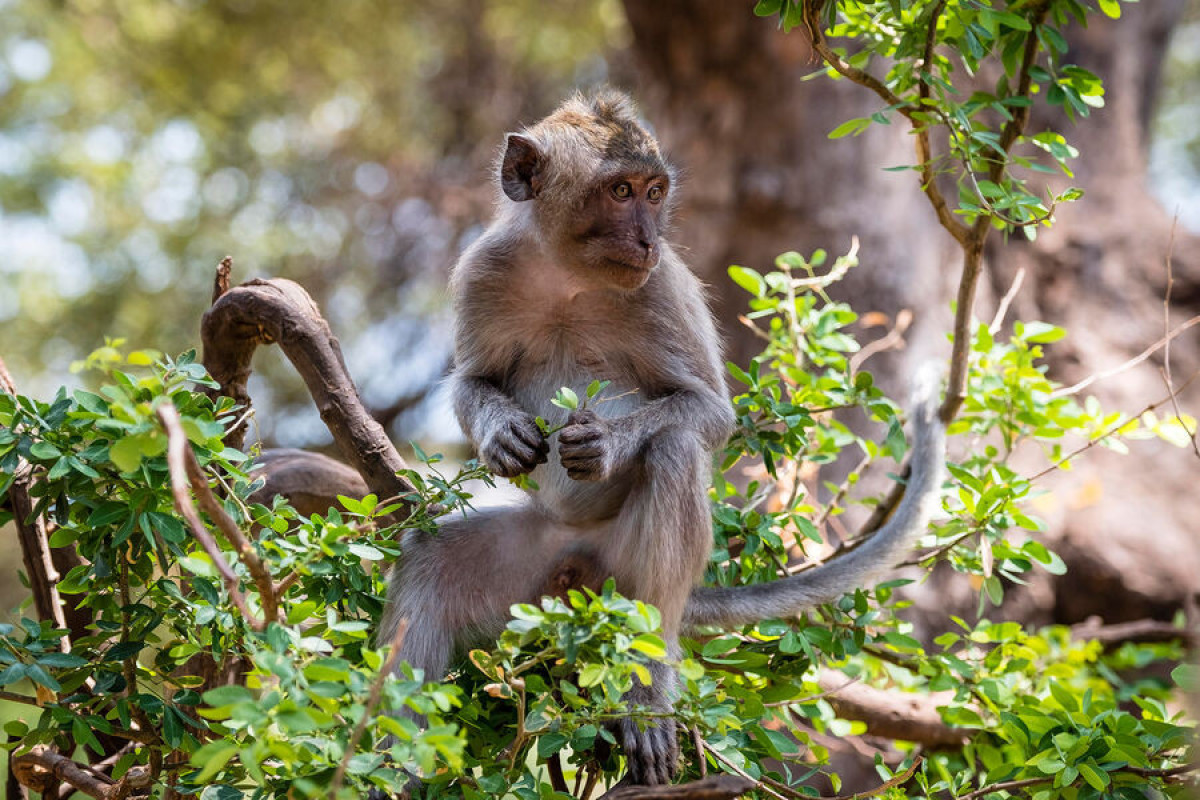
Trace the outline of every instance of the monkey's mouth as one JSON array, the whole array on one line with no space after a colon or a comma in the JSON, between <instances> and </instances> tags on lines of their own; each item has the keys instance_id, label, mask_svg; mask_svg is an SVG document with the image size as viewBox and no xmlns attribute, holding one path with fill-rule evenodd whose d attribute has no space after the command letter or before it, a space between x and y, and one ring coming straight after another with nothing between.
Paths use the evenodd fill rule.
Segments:
<instances>
[{"instance_id":1,"label":"monkey's mouth","mask_svg":"<svg viewBox=\"0 0 1200 800\"><path fill-rule=\"evenodd\" d=\"M656 267L659 261L659 257L656 253L652 258L640 257L625 259L621 259L610 257L605 257L605 262L609 264L629 271L633 271L639 273L648 273Z\"/></svg>"}]
</instances>

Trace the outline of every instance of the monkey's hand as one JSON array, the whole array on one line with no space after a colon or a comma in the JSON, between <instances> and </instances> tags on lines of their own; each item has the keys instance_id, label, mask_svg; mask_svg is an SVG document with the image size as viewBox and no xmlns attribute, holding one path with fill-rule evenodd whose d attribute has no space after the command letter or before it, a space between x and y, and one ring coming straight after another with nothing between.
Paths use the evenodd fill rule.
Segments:
<instances>
[{"instance_id":1,"label":"monkey's hand","mask_svg":"<svg viewBox=\"0 0 1200 800\"><path fill-rule=\"evenodd\" d=\"M573 411L559 434L559 453L561 462L571 479L583 481L602 481L621 471L626 465L624 438L619 427L612 421L601 418L591 410Z\"/></svg>"},{"instance_id":2,"label":"monkey's hand","mask_svg":"<svg viewBox=\"0 0 1200 800\"><path fill-rule=\"evenodd\" d=\"M549 449L548 442L536 423L534 416L519 410L510 410L495 419L479 445L479 456L484 465L500 477L510 478L530 473L539 465L547 461Z\"/></svg>"}]
</instances>

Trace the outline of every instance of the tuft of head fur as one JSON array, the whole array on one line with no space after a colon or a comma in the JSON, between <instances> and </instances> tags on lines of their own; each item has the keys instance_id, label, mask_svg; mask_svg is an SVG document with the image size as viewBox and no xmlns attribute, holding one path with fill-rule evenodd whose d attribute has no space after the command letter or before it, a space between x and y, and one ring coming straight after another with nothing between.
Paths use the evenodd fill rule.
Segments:
<instances>
[{"instance_id":1,"label":"tuft of head fur","mask_svg":"<svg viewBox=\"0 0 1200 800\"><path fill-rule=\"evenodd\" d=\"M517 134L531 141L542 156L542 191L554 194L561 201L570 200L571 188L590 185L601 168L617 165L624 169L672 175L672 170L662 154L657 141L644 124L632 99L623 92L606 87L587 94L577 91L546 117Z\"/></svg>"}]
</instances>

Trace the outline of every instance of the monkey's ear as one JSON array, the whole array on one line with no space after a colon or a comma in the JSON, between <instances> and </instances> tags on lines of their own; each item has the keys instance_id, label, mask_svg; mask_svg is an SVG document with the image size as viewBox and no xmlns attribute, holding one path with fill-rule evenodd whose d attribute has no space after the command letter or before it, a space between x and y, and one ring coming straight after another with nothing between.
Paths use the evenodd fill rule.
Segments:
<instances>
[{"instance_id":1,"label":"monkey's ear","mask_svg":"<svg viewBox=\"0 0 1200 800\"><path fill-rule=\"evenodd\" d=\"M520 134L507 134L506 147L501 166L501 187L507 197L514 201L520 202L533 199L539 192L542 182L543 156L536 143L528 137Z\"/></svg>"}]
</instances>

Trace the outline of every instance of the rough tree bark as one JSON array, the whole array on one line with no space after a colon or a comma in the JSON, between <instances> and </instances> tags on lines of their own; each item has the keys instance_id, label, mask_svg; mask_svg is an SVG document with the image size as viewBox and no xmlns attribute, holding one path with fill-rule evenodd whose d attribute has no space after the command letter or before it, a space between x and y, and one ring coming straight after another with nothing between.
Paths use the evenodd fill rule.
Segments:
<instances>
[{"instance_id":1,"label":"rough tree bark","mask_svg":"<svg viewBox=\"0 0 1200 800\"><path fill-rule=\"evenodd\" d=\"M841 122L879 109L877 97L846 80L802 79L820 67L801 30L785 36L772 21L753 17L750 4L710 0L664 0L652 4L626 0L635 80L668 150L684 169L683 201L676 237L687 249L692 267L708 282L734 359L747 359L757 347L734 323L745 297L723 274L733 262L764 269L784 250L840 252L858 234L861 264L839 288L860 312L915 310L908 350L874 357L870 367L899 394L916 358L948 355L949 305L958 277L960 254L926 202L912 173L885 173L884 167L914 162L912 139L903 125L874 126L861 136L828 141L827 133ZM1171 239L1171 216L1148 191L1146 170L1149 124L1169 35L1184 9L1184 0L1126 5L1121 21L1096 17L1089 28L1072 31L1070 59L1100 74L1107 87L1107 107L1078 124L1034 115L1031 133L1052 122L1082 151L1072 184L1088 190L1084 200L1060 210L1058 225L1032 245L991 238L976 314L985 320L1022 266L1028 275L1010 318L1040 319L1067 326L1069 339L1050 348L1052 375L1067 383L1121 363L1163 335L1167 252ZM1032 621L1077 622L1095 614L1109 621L1168 615L1200 584L1200 555L1192 522L1200 513L1200 497L1193 491L1196 455L1158 443L1138 443L1127 458L1089 452L1074 472L1051 479L1055 500L1039 508L1070 567L1069 579L1016 594L1017 611ZM1139 368L1090 388L1109 408L1136 412L1166 394L1159 353ZM1194 254L1195 237L1175 232L1171 327L1200 311L1200 260ZM1200 365L1200 340L1190 331L1173 342L1171 357L1177 385ZM949 591L962 608L973 608L975 592L963 582L950 587L940 582L928 608L943 618ZM1185 410L1200 398L1195 383L1179 400ZM1041 458L1029 458L1029 473L1037 472Z\"/></svg>"}]
</instances>

